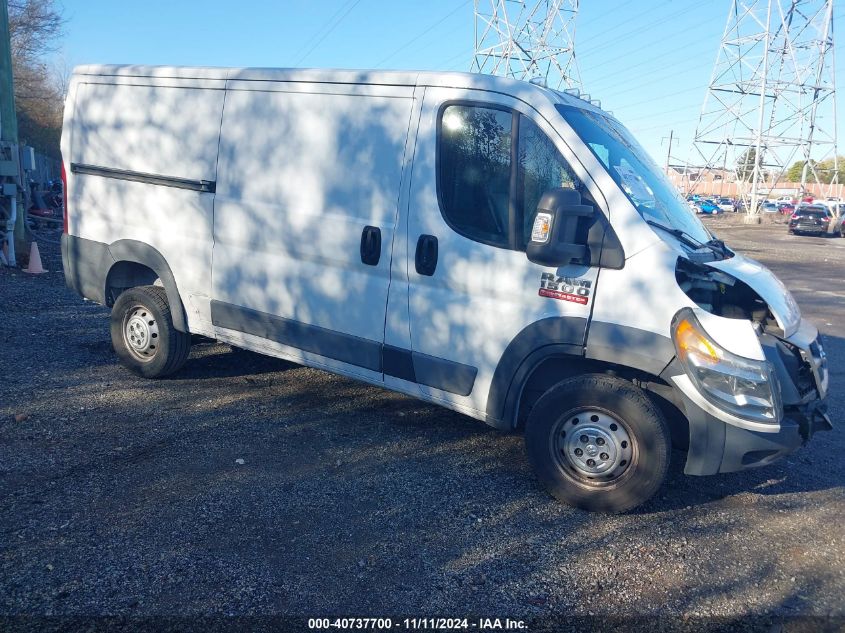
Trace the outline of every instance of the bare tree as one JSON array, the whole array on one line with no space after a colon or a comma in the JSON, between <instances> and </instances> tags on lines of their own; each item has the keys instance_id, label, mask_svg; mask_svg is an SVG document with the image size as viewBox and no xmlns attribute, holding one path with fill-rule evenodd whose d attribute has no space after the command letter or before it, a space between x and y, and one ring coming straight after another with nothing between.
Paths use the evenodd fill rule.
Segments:
<instances>
[{"instance_id":1,"label":"bare tree","mask_svg":"<svg viewBox=\"0 0 845 633\"><path fill-rule=\"evenodd\" d=\"M12 65L15 83L15 103L18 115L19 137L46 154L57 156L62 119L63 101L63 87L49 63L49 57L57 50L65 22L56 0L8 0Z\"/></svg>"}]
</instances>

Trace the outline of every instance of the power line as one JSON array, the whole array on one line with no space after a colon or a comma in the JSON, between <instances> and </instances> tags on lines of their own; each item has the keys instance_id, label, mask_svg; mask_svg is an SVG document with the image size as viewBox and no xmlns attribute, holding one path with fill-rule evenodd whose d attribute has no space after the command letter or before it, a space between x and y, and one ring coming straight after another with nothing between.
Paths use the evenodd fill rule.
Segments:
<instances>
[{"instance_id":1,"label":"power line","mask_svg":"<svg viewBox=\"0 0 845 633\"><path fill-rule=\"evenodd\" d=\"M456 55L454 55L439 63L437 66L446 67L453 62L458 59L462 57L469 59L474 52L474 48L467 49Z\"/></svg>"},{"instance_id":2,"label":"power line","mask_svg":"<svg viewBox=\"0 0 845 633\"><path fill-rule=\"evenodd\" d=\"M700 92L703 88L696 86L691 88L667 94L663 94L658 98L662 99L692 92ZM651 98L646 100L641 101L630 104L625 104L619 107L633 107L641 105L654 103L655 98ZM645 117L638 117L638 119L656 116L663 113L651 113ZM675 108L664 113L674 112L677 108Z\"/></svg>"},{"instance_id":3,"label":"power line","mask_svg":"<svg viewBox=\"0 0 845 633\"><path fill-rule=\"evenodd\" d=\"M682 75L686 75L693 71L708 68L712 68L712 64L708 63L686 68L676 73L665 75L649 80L643 81L640 77L635 77L630 80L621 82L620 84L614 84L614 87L618 85L625 85L634 82L638 83L634 87L628 88L618 91L613 91L609 92L607 97L598 93L592 85L590 89L592 94L605 100L609 98L615 98L621 95L636 91L641 91L643 88L660 83L664 83L667 79ZM693 88L703 92L706 88L703 84L699 87Z\"/></svg>"},{"instance_id":4,"label":"power line","mask_svg":"<svg viewBox=\"0 0 845 633\"><path fill-rule=\"evenodd\" d=\"M362 0L350 0L337 11L336 11L326 24L317 32L314 37L327 27L328 29L314 44L297 59L294 65L297 66L303 62L338 26L346 17ZM344 7L348 7L333 24L332 23L336 16L342 12Z\"/></svg>"},{"instance_id":5,"label":"power line","mask_svg":"<svg viewBox=\"0 0 845 633\"><path fill-rule=\"evenodd\" d=\"M647 65L657 60L672 56L678 56L677 50L671 50L646 59L635 64L621 68L617 71L603 75L598 82L599 87L608 78L627 73L632 69ZM591 70L605 66L611 63L616 63L618 60L612 59L602 63L589 66ZM696 24L687 29L675 32L681 34L694 29L701 29L700 25ZM592 92L595 92L594 85L596 84L591 84L590 88ZM712 63L708 62L707 67L712 69ZM663 43L670 40L664 40L657 43ZM686 66L685 71L690 69ZM641 48L638 52L645 50Z\"/></svg>"},{"instance_id":6,"label":"power line","mask_svg":"<svg viewBox=\"0 0 845 633\"><path fill-rule=\"evenodd\" d=\"M676 113L681 109L695 109L698 105L698 103L690 103L692 104L676 105L669 109L635 117L627 118L626 116L623 121L626 125L630 123L663 116L669 114ZM665 121L661 123L661 127L665 127L666 123ZM694 119L694 115L690 121L691 123ZM692 90L688 90L684 92L692 92ZM643 105L641 104L633 104L636 105ZM693 90L700 90L697 88Z\"/></svg>"},{"instance_id":7,"label":"power line","mask_svg":"<svg viewBox=\"0 0 845 633\"><path fill-rule=\"evenodd\" d=\"M615 36L616 39L623 39L647 30L664 23L688 11L690 7L685 8L656 21L652 21L647 24L639 26ZM466 50L468 51L451 56L438 64L438 66L446 67L459 58L470 55L473 51L473 49ZM666 0L668 1L640 12L639 17L646 16L660 9L667 4L673 3L676 0ZM607 34L626 26L630 26L630 22L616 25L602 31L601 35L603 39ZM587 54L605 49L606 45L599 45L594 47L586 49ZM615 60L611 60L593 66L589 66L590 69L603 66L613 62ZM708 0L700 0L692 4L693 6L705 4ZM601 19L594 19L585 23L590 24L599 22ZM689 29L685 29L682 33L695 28L700 28L699 23ZM582 49L578 49L577 55L580 59L583 55ZM601 18L602 21L606 18Z\"/></svg>"},{"instance_id":8,"label":"power line","mask_svg":"<svg viewBox=\"0 0 845 633\"><path fill-rule=\"evenodd\" d=\"M348 4L355 0L347 0L347 2L341 5L331 16L327 21L320 26L320 27L309 40L309 42L313 41L316 38L327 28L332 24L335 19L343 10ZM297 60L294 65L298 65L303 58L304 58L305 54L301 54ZM307 42L304 46L308 46Z\"/></svg>"},{"instance_id":9,"label":"power line","mask_svg":"<svg viewBox=\"0 0 845 633\"><path fill-rule=\"evenodd\" d=\"M467 0L444 16L415 37L407 42L375 65L375 68L378 68L414 43L419 40L460 10L472 0Z\"/></svg>"},{"instance_id":10,"label":"power line","mask_svg":"<svg viewBox=\"0 0 845 633\"><path fill-rule=\"evenodd\" d=\"M641 16L650 12L658 9L665 5L673 3L676 0L666 0L662 4L654 6L644 11L640 11L640 16ZM582 28L585 26L590 25L601 22L606 22L606 15L602 15L602 16L595 18L584 23L579 27ZM611 31L621 25L617 25L617 27L612 27L602 32L603 35L609 31Z\"/></svg>"},{"instance_id":11,"label":"power line","mask_svg":"<svg viewBox=\"0 0 845 633\"><path fill-rule=\"evenodd\" d=\"M618 39L632 36L654 28L654 27L665 23L689 11L689 7L685 7L684 9L668 15L658 20L650 22L647 24L633 29L629 31L624 31L620 36L614 36ZM591 52L607 49L606 44L601 44L593 47L589 47L585 49L580 49L578 52L579 57L584 56L585 52L588 56ZM623 23L610 28L602 32L601 36L603 40L607 34L621 27L629 25L629 23ZM653 7L648 11L641 12L641 15L654 11L657 7ZM701 0L693 5L699 5L710 0Z\"/></svg>"}]
</instances>

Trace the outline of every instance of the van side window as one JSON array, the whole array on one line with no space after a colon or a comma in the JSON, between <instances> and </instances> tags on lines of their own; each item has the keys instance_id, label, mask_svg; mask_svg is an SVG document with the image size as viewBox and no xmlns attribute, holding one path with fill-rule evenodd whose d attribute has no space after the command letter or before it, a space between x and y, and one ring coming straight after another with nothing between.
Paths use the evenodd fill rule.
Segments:
<instances>
[{"instance_id":1,"label":"van side window","mask_svg":"<svg viewBox=\"0 0 845 633\"><path fill-rule=\"evenodd\" d=\"M528 118L519 116L518 161L520 172L520 190L518 196L520 210L522 214L522 234L518 243L524 248L529 240L536 213L537 204L545 191L552 188L561 187L583 190L582 184L546 134Z\"/></svg>"},{"instance_id":2,"label":"van side window","mask_svg":"<svg viewBox=\"0 0 845 633\"><path fill-rule=\"evenodd\" d=\"M510 244L509 218L510 204L509 197L512 161L512 112L470 105L448 105L441 113L439 136L439 164L438 183L441 207L444 217L455 230L471 239L492 245L508 248Z\"/></svg>"}]
</instances>

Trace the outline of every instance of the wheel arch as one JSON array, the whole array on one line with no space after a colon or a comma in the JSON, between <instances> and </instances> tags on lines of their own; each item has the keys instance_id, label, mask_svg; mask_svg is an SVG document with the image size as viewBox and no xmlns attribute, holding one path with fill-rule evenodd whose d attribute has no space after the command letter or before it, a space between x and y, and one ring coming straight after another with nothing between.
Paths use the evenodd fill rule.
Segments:
<instances>
[{"instance_id":1,"label":"wheel arch","mask_svg":"<svg viewBox=\"0 0 845 633\"><path fill-rule=\"evenodd\" d=\"M569 358L577 358L583 356L587 324L587 318L562 316L545 318L530 324L518 333L508 345L498 362L489 389L486 407L486 415L487 423L501 430L510 431L515 428L520 396L526 380L540 362L547 357L558 356Z\"/></svg>"},{"instance_id":2,"label":"wheel arch","mask_svg":"<svg viewBox=\"0 0 845 633\"><path fill-rule=\"evenodd\" d=\"M644 391L649 398L660 408L669 426L673 446L685 450L689 442L689 423L684 412L683 404L673 386L658 376L643 370L606 361L570 355L551 354L544 357L534 364L519 387L518 397L515 403L516 407L511 421L512 429L522 428L534 404L545 393L556 384L571 377L588 374L599 374L617 377L626 380Z\"/></svg>"},{"instance_id":3,"label":"wheel arch","mask_svg":"<svg viewBox=\"0 0 845 633\"><path fill-rule=\"evenodd\" d=\"M185 333L189 332L186 321L185 312L173 274L167 262L160 252L148 244L134 240L120 240L109 245L109 252L114 262L110 267L105 277L104 288L105 305L112 306L122 290L133 287L153 284L159 278L165 291L170 308L174 327L179 331Z\"/></svg>"},{"instance_id":4,"label":"wheel arch","mask_svg":"<svg viewBox=\"0 0 845 633\"><path fill-rule=\"evenodd\" d=\"M542 394L561 381L574 376L593 373L616 376L629 381L646 392L649 397L661 410L669 425L674 447L687 448L689 441L689 423L684 413L682 401L672 385L660 377L661 370L673 359L675 351L641 333L624 332L625 345L614 339L612 346L603 333L602 324L592 324L589 331L590 343L585 343L586 331L579 342L579 330L587 325L584 319L547 319L556 323L552 331L548 324L541 330L531 325L519 334L508 348L496 368L487 403L487 418L490 425L505 431L513 431L523 426L533 405ZM648 359L641 353L643 349L651 350L655 355ZM668 353L668 359L662 359Z\"/></svg>"}]
</instances>

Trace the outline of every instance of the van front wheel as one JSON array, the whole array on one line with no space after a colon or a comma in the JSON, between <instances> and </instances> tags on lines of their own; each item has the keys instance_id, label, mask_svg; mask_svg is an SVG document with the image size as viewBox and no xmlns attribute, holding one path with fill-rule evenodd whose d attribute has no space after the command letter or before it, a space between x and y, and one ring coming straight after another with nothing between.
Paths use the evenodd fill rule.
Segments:
<instances>
[{"instance_id":1,"label":"van front wheel","mask_svg":"<svg viewBox=\"0 0 845 633\"><path fill-rule=\"evenodd\" d=\"M173 324L171 313L164 288L157 286L143 286L129 289L120 294L112 309L110 325L112 344L122 364L135 373L147 378L158 378L174 373L183 366L189 355L191 341L190 335L176 330Z\"/></svg>"},{"instance_id":2,"label":"van front wheel","mask_svg":"<svg viewBox=\"0 0 845 633\"><path fill-rule=\"evenodd\" d=\"M585 510L616 513L629 510L643 503L654 495L665 479L670 457L670 435L662 413L643 391L629 382L616 377L594 374L569 379L558 383L538 399L528 418L525 436L528 457L538 477L552 495L560 501Z\"/></svg>"}]
</instances>

